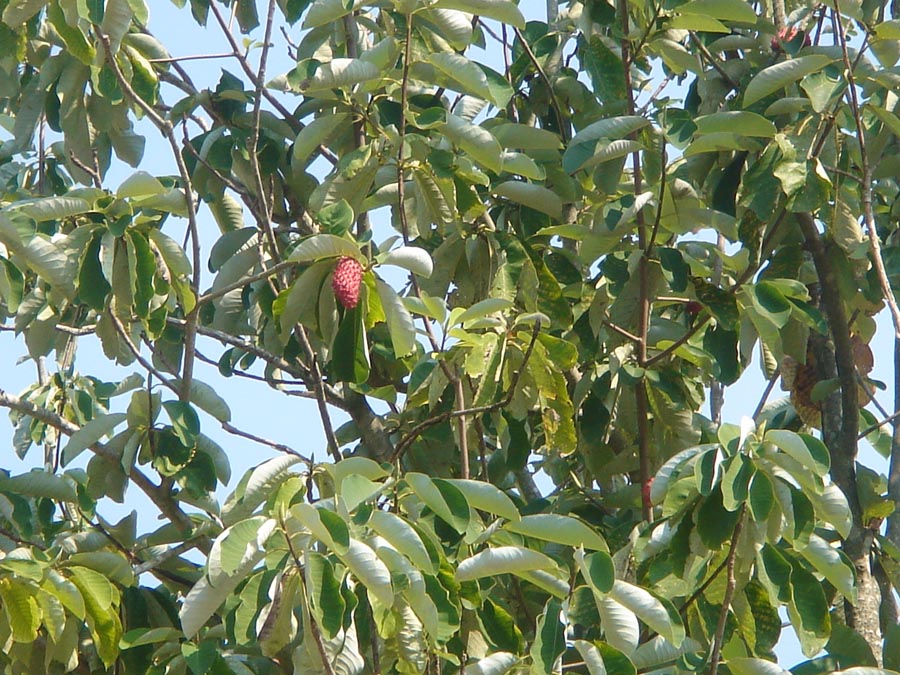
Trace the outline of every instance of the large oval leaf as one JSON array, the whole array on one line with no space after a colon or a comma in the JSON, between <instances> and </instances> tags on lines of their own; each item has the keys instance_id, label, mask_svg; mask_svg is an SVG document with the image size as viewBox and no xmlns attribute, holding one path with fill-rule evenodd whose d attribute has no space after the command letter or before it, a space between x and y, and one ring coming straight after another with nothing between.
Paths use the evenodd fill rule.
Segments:
<instances>
[{"instance_id":1,"label":"large oval leaf","mask_svg":"<svg viewBox=\"0 0 900 675\"><path fill-rule=\"evenodd\" d=\"M517 546L504 546L486 549L460 563L456 573L457 581L467 581L501 574L514 573L542 569L552 569L557 566L552 559L545 555L536 551Z\"/></svg>"},{"instance_id":2,"label":"large oval leaf","mask_svg":"<svg viewBox=\"0 0 900 675\"><path fill-rule=\"evenodd\" d=\"M557 514L536 514L523 517L520 521L507 523L503 528L522 535L569 546L583 546L584 548L608 552L608 547L601 535L576 518Z\"/></svg>"},{"instance_id":3,"label":"large oval leaf","mask_svg":"<svg viewBox=\"0 0 900 675\"><path fill-rule=\"evenodd\" d=\"M764 69L755 76L748 84L744 92L743 105L746 107L767 96L780 90L807 75L821 70L834 61L831 57L821 54L800 57L781 62Z\"/></svg>"}]
</instances>

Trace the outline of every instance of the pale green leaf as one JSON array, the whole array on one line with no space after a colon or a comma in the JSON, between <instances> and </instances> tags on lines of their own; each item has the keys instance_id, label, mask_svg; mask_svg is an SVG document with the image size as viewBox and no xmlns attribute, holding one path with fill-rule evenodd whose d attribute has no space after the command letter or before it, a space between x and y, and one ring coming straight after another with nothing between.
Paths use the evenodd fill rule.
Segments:
<instances>
[{"instance_id":1,"label":"pale green leaf","mask_svg":"<svg viewBox=\"0 0 900 675\"><path fill-rule=\"evenodd\" d=\"M369 526L399 552L406 556L415 567L430 573L434 572L434 565L424 544L415 529L399 516L389 512L377 510L370 515Z\"/></svg>"},{"instance_id":2,"label":"pale green leaf","mask_svg":"<svg viewBox=\"0 0 900 675\"><path fill-rule=\"evenodd\" d=\"M27 473L9 477L0 477L0 492L8 492L14 494L39 498L45 498L63 502L74 502L78 500L74 482L66 476L49 473L44 470L36 469Z\"/></svg>"},{"instance_id":3,"label":"pale green leaf","mask_svg":"<svg viewBox=\"0 0 900 675\"><path fill-rule=\"evenodd\" d=\"M506 198L546 214L553 218L560 219L562 212L562 200L556 193L549 189L535 184L518 181L507 181L493 188L494 195Z\"/></svg>"},{"instance_id":4,"label":"pale green leaf","mask_svg":"<svg viewBox=\"0 0 900 675\"><path fill-rule=\"evenodd\" d=\"M767 96L780 90L805 76L818 71L833 62L834 58L821 54L800 57L777 63L762 70L749 82L744 92L743 105L747 107Z\"/></svg>"},{"instance_id":5,"label":"pale green leaf","mask_svg":"<svg viewBox=\"0 0 900 675\"><path fill-rule=\"evenodd\" d=\"M462 312L457 314L451 314L450 326L465 324L467 322L478 320L510 308L514 305L511 301L500 298L488 298L476 303Z\"/></svg>"},{"instance_id":6,"label":"pale green leaf","mask_svg":"<svg viewBox=\"0 0 900 675\"><path fill-rule=\"evenodd\" d=\"M297 134L292 151L293 162L298 163L302 166L309 163L320 146L325 145L334 134L345 125L348 117L348 113L332 113L316 118Z\"/></svg>"},{"instance_id":7,"label":"pale green leaf","mask_svg":"<svg viewBox=\"0 0 900 675\"><path fill-rule=\"evenodd\" d=\"M535 514L522 517L520 521L507 523L503 528L525 536L574 547L581 546L587 549L609 552L608 545L597 531L576 518L559 514Z\"/></svg>"},{"instance_id":8,"label":"pale green leaf","mask_svg":"<svg viewBox=\"0 0 900 675\"><path fill-rule=\"evenodd\" d=\"M855 605L857 597L856 577L853 566L847 557L817 534L812 533L806 546L800 550L800 554L842 594L848 600Z\"/></svg>"},{"instance_id":9,"label":"pale green leaf","mask_svg":"<svg viewBox=\"0 0 900 675\"><path fill-rule=\"evenodd\" d=\"M425 250L421 248L412 246L402 246L388 252L380 258L380 264L397 266L407 270L421 277L430 278L432 274L434 264L430 254Z\"/></svg>"},{"instance_id":10,"label":"pale green leaf","mask_svg":"<svg viewBox=\"0 0 900 675\"><path fill-rule=\"evenodd\" d=\"M49 0L11 0L3 11L2 17L2 21L12 28L18 28L32 17L47 4Z\"/></svg>"},{"instance_id":11,"label":"pale green leaf","mask_svg":"<svg viewBox=\"0 0 900 675\"><path fill-rule=\"evenodd\" d=\"M459 489L463 494L471 506L477 509L500 516L511 521L520 521L520 515L514 503L505 493L495 486L484 481L452 479L445 480Z\"/></svg>"},{"instance_id":12,"label":"pale green leaf","mask_svg":"<svg viewBox=\"0 0 900 675\"><path fill-rule=\"evenodd\" d=\"M463 675L503 675L512 669L520 661L516 655L509 652L495 652L473 663L469 664L464 668Z\"/></svg>"},{"instance_id":13,"label":"pale green leaf","mask_svg":"<svg viewBox=\"0 0 900 675\"><path fill-rule=\"evenodd\" d=\"M653 630L664 637L676 647L680 645L685 636L685 630L676 611L667 607L663 602L643 588L628 583L617 579L608 596L633 612L636 616Z\"/></svg>"},{"instance_id":14,"label":"pale green leaf","mask_svg":"<svg viewBox=\"0 0 900 675\"><path fill-rule=\"evenodd\" d=\"M732 658L728 660L729 670L735 675L790 675L790 673L771 661L753 658Z\"/></svg>"},{"instance_id":15,"label":"pale green leaf","mask_svg":"<svg viewBox=\"0 0 900 675\"><path fill-rule=\"evenodd\" d=\"M408 355L414 351L416 346L416 331L412 316L404 305L399 295L390 286L379 279L376 279L376 287L384 312L390 335L395 356L401 358Z\"/></svg>"},{"instance_id":16,"label":"pale green leaf","mask_svg":"<svg viewBox=\"0 0 900 675\"><path fill-rule=\"evenodd\" d=\"M747 111L723 111L699 117L694 120L697 127L695 134L699 135L720 132L737 133L744 136L751 136L769 138L773 138L777 130L773 122L758 114Z\"/></svg>"},{"instance_id":17,"label":"pale green leaf","mask_svg":"<svg viewBox=\"0 0 900 675\"><path fill-rule=\"evenodd\" d=\"M110 434L116 426L127 419L127 415L123 413L111 413L102 415L93 419L72 435L62 452L62 462L63 466L68 464L84 450L96 444L104 437Z\"/></svg>"},{"instance_id":18,"label":"pale green leaf","mask_svg":"<svg viewBox=\"0 0 900 675\"><path fill-rule=\"evenodd\" d=\"M473 160L495 173L500 173L502 169L502 162L501 158L502 150L498 141L488 130L456 115L449 115L444 130L447 137Z\"/></svg>"},{"instance_id":19,"label":"pale green leaf","mask_svg":"<svg viewBox=\"0 0 900 675\"><path fill-rule=\"evenodd\" d=\"M351 257L362 262L366 262L357 244L347 239L331 234L316 234L302 241L291 253L290 260L304 262L339 256L344 257Z\"/></svg>"},{"instance_id":20,"label":"pale green leaf","mask_svg":"<svg viewBox=\"0 0 900 675\"><path fill-rule=\"evenodd\" d=\"M539 552L519 546L503 546L486 549L473 556L462 561L457 568L456 577L457 581L465 581L504 574L523 572L542 569L554 569L556 565L551 558Z\"/></svg>"},{"instance_id":21,"label":"pale green leaf","mask_svg":"<svg viewBox=\"0 0 900 675\"><path fill-rule=\"evenodd\" d=\"M389 607L393 604L394 594L390 571L369 546L351 537L349 549L346 553L338 554L342 561L356 578L360 582L365 586L369 593L376 597L384 606Z\"/></svg>"},{"instance_id":22,"label":"pale green leaf","mask_svg":"<svg viewBox=\"0 0 900 675\"><path fill-rule=\"evenodd\" d=\"M137 171L122 182L116 192L116 196L120 199L136 198L164 194L168 189L162 185L158 179L144 171Z\"/></svg>"},{"instance_id":23,"label":"pale green leaf","mask_svg":"<svg viewBox=\"0 0 900 675\"><path fill-rule=\"evenodd\" d=\"M525 19L523 14L512 0L439 0L430 7L439 8L454 9L492 19L525 30Z\"/></svg>"}]
</instances>

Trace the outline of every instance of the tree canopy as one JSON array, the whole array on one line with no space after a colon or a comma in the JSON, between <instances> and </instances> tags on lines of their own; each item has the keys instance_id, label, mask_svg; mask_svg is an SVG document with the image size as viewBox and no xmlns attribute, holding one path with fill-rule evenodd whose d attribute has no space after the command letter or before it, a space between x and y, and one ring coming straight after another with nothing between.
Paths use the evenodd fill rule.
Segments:
<instances>
[{"instance_id":1,"label":"tree canopy","mask_svg":"<svg viewBox=\"0 0 900 675\"><path fill-rule=\"evenodd\" d=\"M784 630L795 632L807 660L792 672L872 675L900 668L897 595L900 578L900 423L875 397L892 359L871 349L878 312L890 313L900 355L898 200L900 167L900 6L876 1L549 0L538 21L511 0L173 0L183 18L226 40L229 53L177 55L158 37L147 0L0 0L0 329L11 332L34 365L34 385L13 393L0 375L0 401L16 429L9 442L30 470L0 469L0 669L5 673L440 675L703 673L783 674L773 652ZM290 439L270 439L265 409L251 428L234 425L230 408L254 406L253 396L225 398L221 377L314 401L321 424ZM769 384L731 423L722 419L723 400L746 368L761 369ZM143 492L161 520L110 517L114 503L130 503ZM75 348L94 343L123 376L107 382ZM889 461L888 476L856 460L864 437ZM147 142L168 153L168 170L155 176L143 162ZM237 484L229 484L236 447L259 455ZM274 53L291 61L286 73L273 70Z\"/></svg>"}]
</instances>

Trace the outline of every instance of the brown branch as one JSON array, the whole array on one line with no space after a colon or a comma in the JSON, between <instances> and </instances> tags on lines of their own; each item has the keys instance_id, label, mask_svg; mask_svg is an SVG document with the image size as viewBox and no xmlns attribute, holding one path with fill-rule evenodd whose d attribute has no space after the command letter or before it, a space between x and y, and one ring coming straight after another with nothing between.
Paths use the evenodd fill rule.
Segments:
<instances>
[{"instance_id":1,"label":"brown branch","mask_svg":"<svg viewBox=\"0 0 900 675\"><path fill-rule=\"evenodd\" d=\"M724 636L728 615L736 588L735 567L738 545L743 525L746 509L746 504L742 504L740 513L732 535L732 540L726 562L726 587L716 629L714 635L712 652L710 658L709 675L717 675L724 641Z\"/></svg>"},{"instance_id":2,"label":"brown branch","mask_svg":"<svg viewBox=\"0 0 900 675\"><path fill-rule=\"evenodd\" d=\"M854 74L854 66L850 60L845 31L840 12L840 0L835 0L834 16L838 24L838 32L847 79L850 105L856 127L862 173L861 188L864 217L874 265L885 301L889 308L894 325L895 337L900 339L900 311L885 268L873 210L872 170L869 160L866 141L865 128L863 123Z\"/></svg>"}]
</instances>

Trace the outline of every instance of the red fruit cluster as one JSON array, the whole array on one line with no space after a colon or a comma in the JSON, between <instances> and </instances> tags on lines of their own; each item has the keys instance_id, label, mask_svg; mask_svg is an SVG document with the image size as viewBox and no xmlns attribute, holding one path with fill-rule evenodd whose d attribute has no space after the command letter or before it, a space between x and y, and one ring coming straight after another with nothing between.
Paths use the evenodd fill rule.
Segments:
<instances>
[{"instance_id":1,"label":"red fruit cluster","mask_svg":"<svg viewBox=\"0 0 900 675\"><path fill-rule=\"evenodd\" d=\"M352 309L357 306L360 294L360 286L363 273L363 267L356 259L349 257L341 257L335 267L332 280L332 286L335 297L345 309Z\"/></svg>"}]
</instances>

